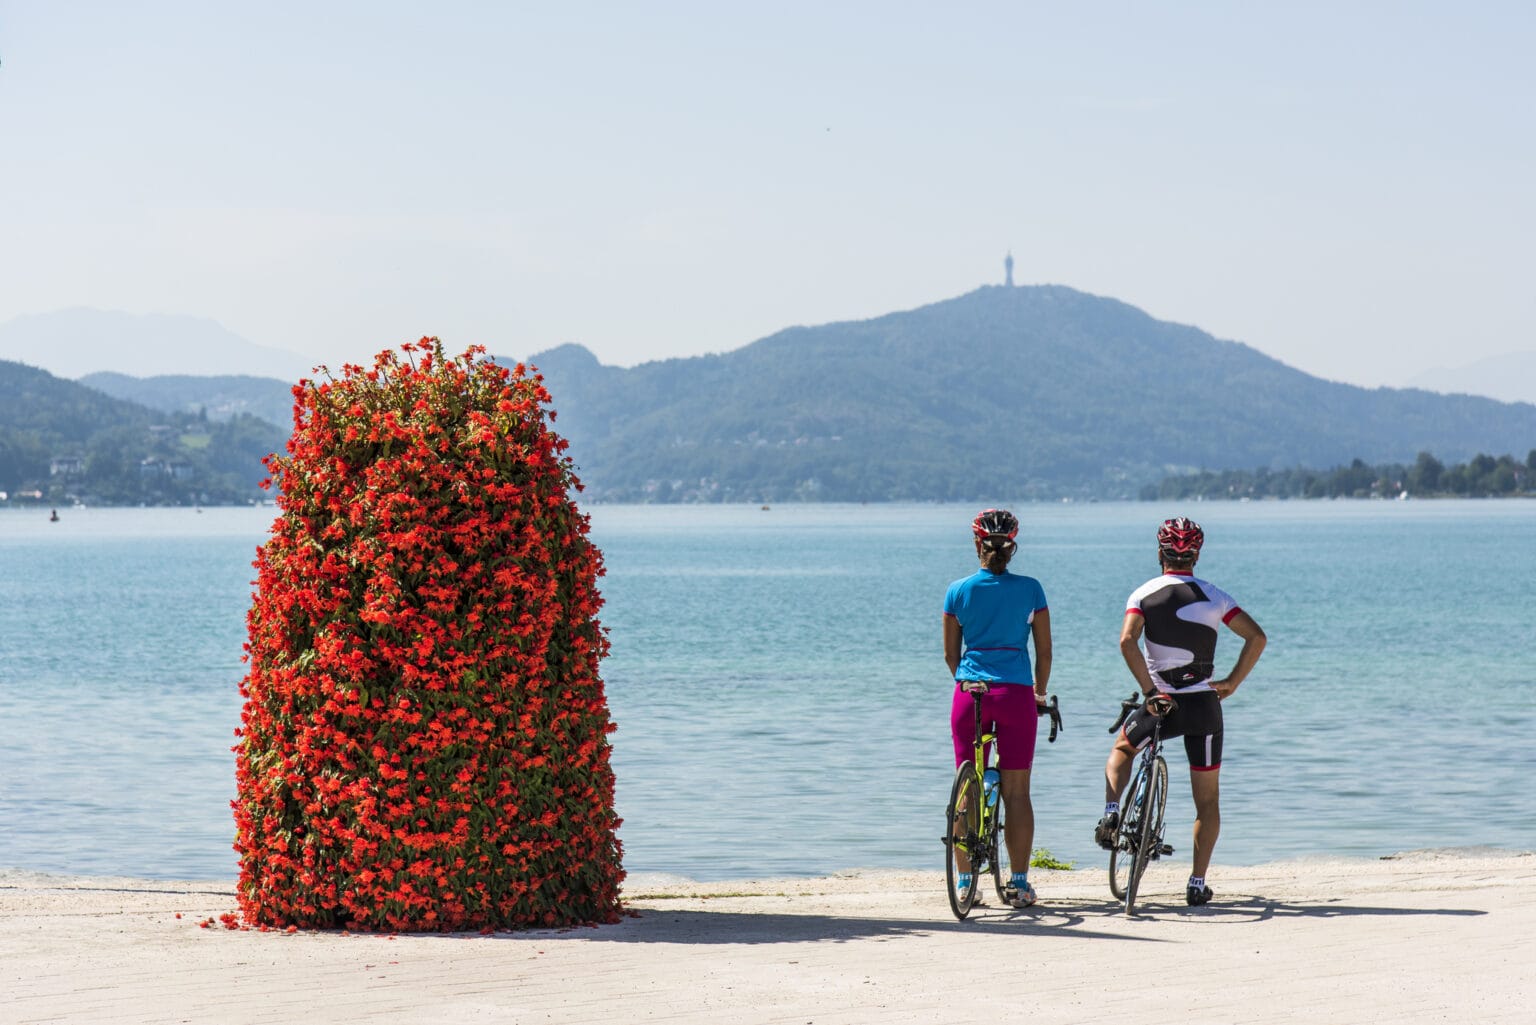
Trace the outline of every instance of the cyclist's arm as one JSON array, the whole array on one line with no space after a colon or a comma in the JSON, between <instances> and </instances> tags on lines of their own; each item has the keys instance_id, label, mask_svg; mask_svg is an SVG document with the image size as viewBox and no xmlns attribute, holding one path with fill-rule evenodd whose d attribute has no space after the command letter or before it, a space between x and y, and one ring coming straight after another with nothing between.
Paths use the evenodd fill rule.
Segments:
<instances>
[{"instance_id":1,"label":"cyclist's arm","mask_svg":"<svg viewBox=\"0 0 1536 1025\"><path fill-rule=\"evenodd\" d=\"M952 679L956 677L962 656L962 630L957 617L945 614L943 618L943 635L945 660Z\"/></svg>"},{"instance_id":2,"label":"cyclist's arm","mask_svg":"<svg viewBox=\"0 0 1536 1025\"><path fill-rule=\"evenodd\" d=\"M1145 625L1144 618L1139 612L1128 611L1124 618L1120 640L1120 649L1124 660L1145 696L1151 696L1157 689L1139 645Z\"/></svg>"},{"instance_id":3,"label":"cyclist's arm","mask_svg":"<svg viewBox=\"0 0 1536 1025\"><path fill-rule=\"evenodd\" d=\"M1048 609L1039 609L1035 613L1031 626L1033 645L1035 650L1034 687L1037 697L1042 699L1046 696L1052 665L1052 642Z\"/></svg>"},{"instance_id":4,"label":"cyclist's arm","mask_svg":"<svg viewBox=\"0 0 1536 1025\"><path fill-rule=\"evenodd\" d=\"M1245 612L1240 611L1228 622L1228 626L1243 639L1243 645L1234 668L1226 678L1211 683L1212 688L1222 700L1231 695L1253 669L1266 645L1268 639L1261 627Z\"/></svg>"}]
</instances>

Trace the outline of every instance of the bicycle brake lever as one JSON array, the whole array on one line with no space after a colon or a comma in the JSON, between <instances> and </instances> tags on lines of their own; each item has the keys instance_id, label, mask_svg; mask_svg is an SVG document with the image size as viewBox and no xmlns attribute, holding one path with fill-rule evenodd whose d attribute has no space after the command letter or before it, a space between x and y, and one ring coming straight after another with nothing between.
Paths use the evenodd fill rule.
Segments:
<instances>
[{"instance_id":1,"label":"bicycle brake lever","mask_svg":"<svg viewBox=\"0 0 1536 1025\"><path fill-rule=\"evenodd\" d=\"M1121 712L1118 718L1107 731L1112 734L1116 732L1125 722L1133 711L1139 707L1140 703L1135 695L1129 700L1125 700L1121 702Z\"/></svg>"}]
</instances>

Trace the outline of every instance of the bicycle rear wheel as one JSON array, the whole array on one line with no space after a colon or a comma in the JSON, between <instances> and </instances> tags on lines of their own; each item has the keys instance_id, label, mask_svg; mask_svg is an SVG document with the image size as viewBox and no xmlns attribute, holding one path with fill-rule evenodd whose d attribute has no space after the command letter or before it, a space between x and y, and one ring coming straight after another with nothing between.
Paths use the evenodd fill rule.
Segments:
<instances>
[{"instance_id":1,"label":"bicycle rear wheel","mask_svg":"<svg viewBox=\"0 0 1536 1025\"><path fill-rule=\"evenodd\" d=\"M1134 858L1129 879L1126 886L1125 913L1131 916L1142 876L1149 862L1157 853L1156 848L1161 842L1161 827L1166 804L1168 781L1166 764L1160 755L1154 761L1151 774L1143 788Z\"/></svg>"},{"instance_id":2,"label":"bicycle rear wheel","mask_svg":"<svg viewBox=\"0 0 1536 1025\"><path fill-rule=\"evenodd\" d=\"M1140 836L1141 813L1145 800L1143 792L1146 784L1145 764L1139 764L1133 777L1123 796L1119 825L1109 857L1109 881L1112 894L1116 900L1125 901L1128 885L1133 873L1136 847Z\"/></svg>"},{"instance_id":3,"label":"bicycle rear wheel","mask_svg":"<svg viewBox=\"0 0 1536 1025\"><path fill-rule=\"evenodd\" d=\"M973 763L967 760L957 770L946 812L946 883L950 906L957 919L963 920L975 904L980 885L978 869L986 866L980 827L981 796ZM962 886L962 876L967 878Z\"/></svg>"}]
</instances>

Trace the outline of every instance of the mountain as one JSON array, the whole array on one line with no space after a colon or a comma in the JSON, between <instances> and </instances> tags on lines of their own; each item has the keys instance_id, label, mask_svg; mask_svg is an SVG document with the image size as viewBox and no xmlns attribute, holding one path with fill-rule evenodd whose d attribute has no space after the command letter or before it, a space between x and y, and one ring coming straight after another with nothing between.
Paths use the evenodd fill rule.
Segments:
<instances>
[{"instance_id":1,"label":"mountain","mask_svg":"<svg viewBox=\"0 0 1536 1025\"><path fill-rule=\"evenodd\" d=\"M1486 396L1509 402L1536 402L1536 351L1506 353L1454 368L1439 368L1416 377L1407 383L1413 386L1441 393L1461 393Z\"/></svg>"},{"instance_id":2,"label":"mountain","mask_svg":"<svg viewBox=\"0 0 1536 1025\"><path fill-rule=\"evenodd\" d=\"M1327 467L1362 459L1411 462L1421 450L1447 460L1465 460L1479 452L1524 452L1536 443L1536 406L1407 389L1368 389L1314 378L1237 342L1219 340L1196 328L1162 322L1127 304L1058 286L989 286L953 299L865 321L791 328L730 353L654 362L627 369L602 365L585 349L569 344L529 358L545 376L563 433L591 498L628 501L825 499L836 500L1129 497L1166 474L1206 468Z\"/></svg>"},{"instance_id":3,"label":"mountain","mask_svg":"<svg viewBox=\"0 0 1536 1025\"><path fill-rule=\"evenodd\" d=\"M190 367L209 374L244 374L296 381L310 372L312 362L293 352L256 345L209 319L186 316L144 315L80 308L19 317L0 325L0 359L26 363L46 370L58 377L76 378L89 373L107 371L144 376L185 373Z\"/></svg>"},{"instance_id":4,"label":"mountain","mask_svg":"<svg viewBox=\"0 0 1536 1025\"><path fill-rule=\"evenodd\" d=\"M25 364L0 360L0 490L14 500L35 500L61 505L75 499L90 504L142 504L243 503L266 497L257 485L267 475L261 457L283 448L288 433L248 414L217 422L200 415L161 412L108 395Z\"/></svg>"},{"instance_id":5,"label":"mountain","mask_svg":"<svg viewBox=\"0 0 1536 1025\"><path fill-rule=\"evenodd\" d=\"M1059 286L989 287L949 300L865 321L791 328L729 353L621 367L603 366L587 349L568 344L529 358L545 375L558 419L591 499L617 501L929 500L1132 497L1167 475L1201 470L1327 468L1352 462L1411 464L1424 451L1452 464L1482 453L1525 453L1536 445L1536 405L1409 389L1367 389L1314 378L1237 342L1219 340L1196 328L1158 321L1132 306ZM50 471L59 456L103 472L89 483L101 501L172 501L160 480L146 498L138 465L157 462L212 481L216 472L243 496L260 480L259 455L282 448L291 418L288 378L90 375L94 390L19 364L0 362L0 490L61 483Z\"/></svg>"},{"instance_id":6,"label":"mountain","mask_svg":"<svg viewBox=\"0 0 1536 1025\"><path fill-rule=\"evenodd\" d=\"M103 371L80 377L79 383L115 397L167 412L204 413L212 420L227 420L239 414L250 414L278 427L291 426L293 399L291 383L273 378L246 376L205 376L171 375L137 377Z\"/></svg>"}]
</instances>

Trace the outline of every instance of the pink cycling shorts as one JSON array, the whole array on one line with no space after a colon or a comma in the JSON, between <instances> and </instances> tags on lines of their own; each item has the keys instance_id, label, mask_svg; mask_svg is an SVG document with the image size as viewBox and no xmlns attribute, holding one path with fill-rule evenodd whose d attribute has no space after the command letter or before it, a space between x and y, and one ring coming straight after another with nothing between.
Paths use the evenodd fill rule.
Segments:
<instances>
[{"instance_id":1,"label":"pink cycling shorts","mask_svg":"<svg viewBox=\"0 0 1536 1025\"><path fill-rule=\"evenodd\" d=\"M998 765L1000 769L1031 769L1036 746L1039 716L1033 687L1028 685L993 683L982 699L983 731L997 733ZM950 714L956 767L973 756L975 727L972 695L956 684Z\"/></svg>"}]
</instances>

